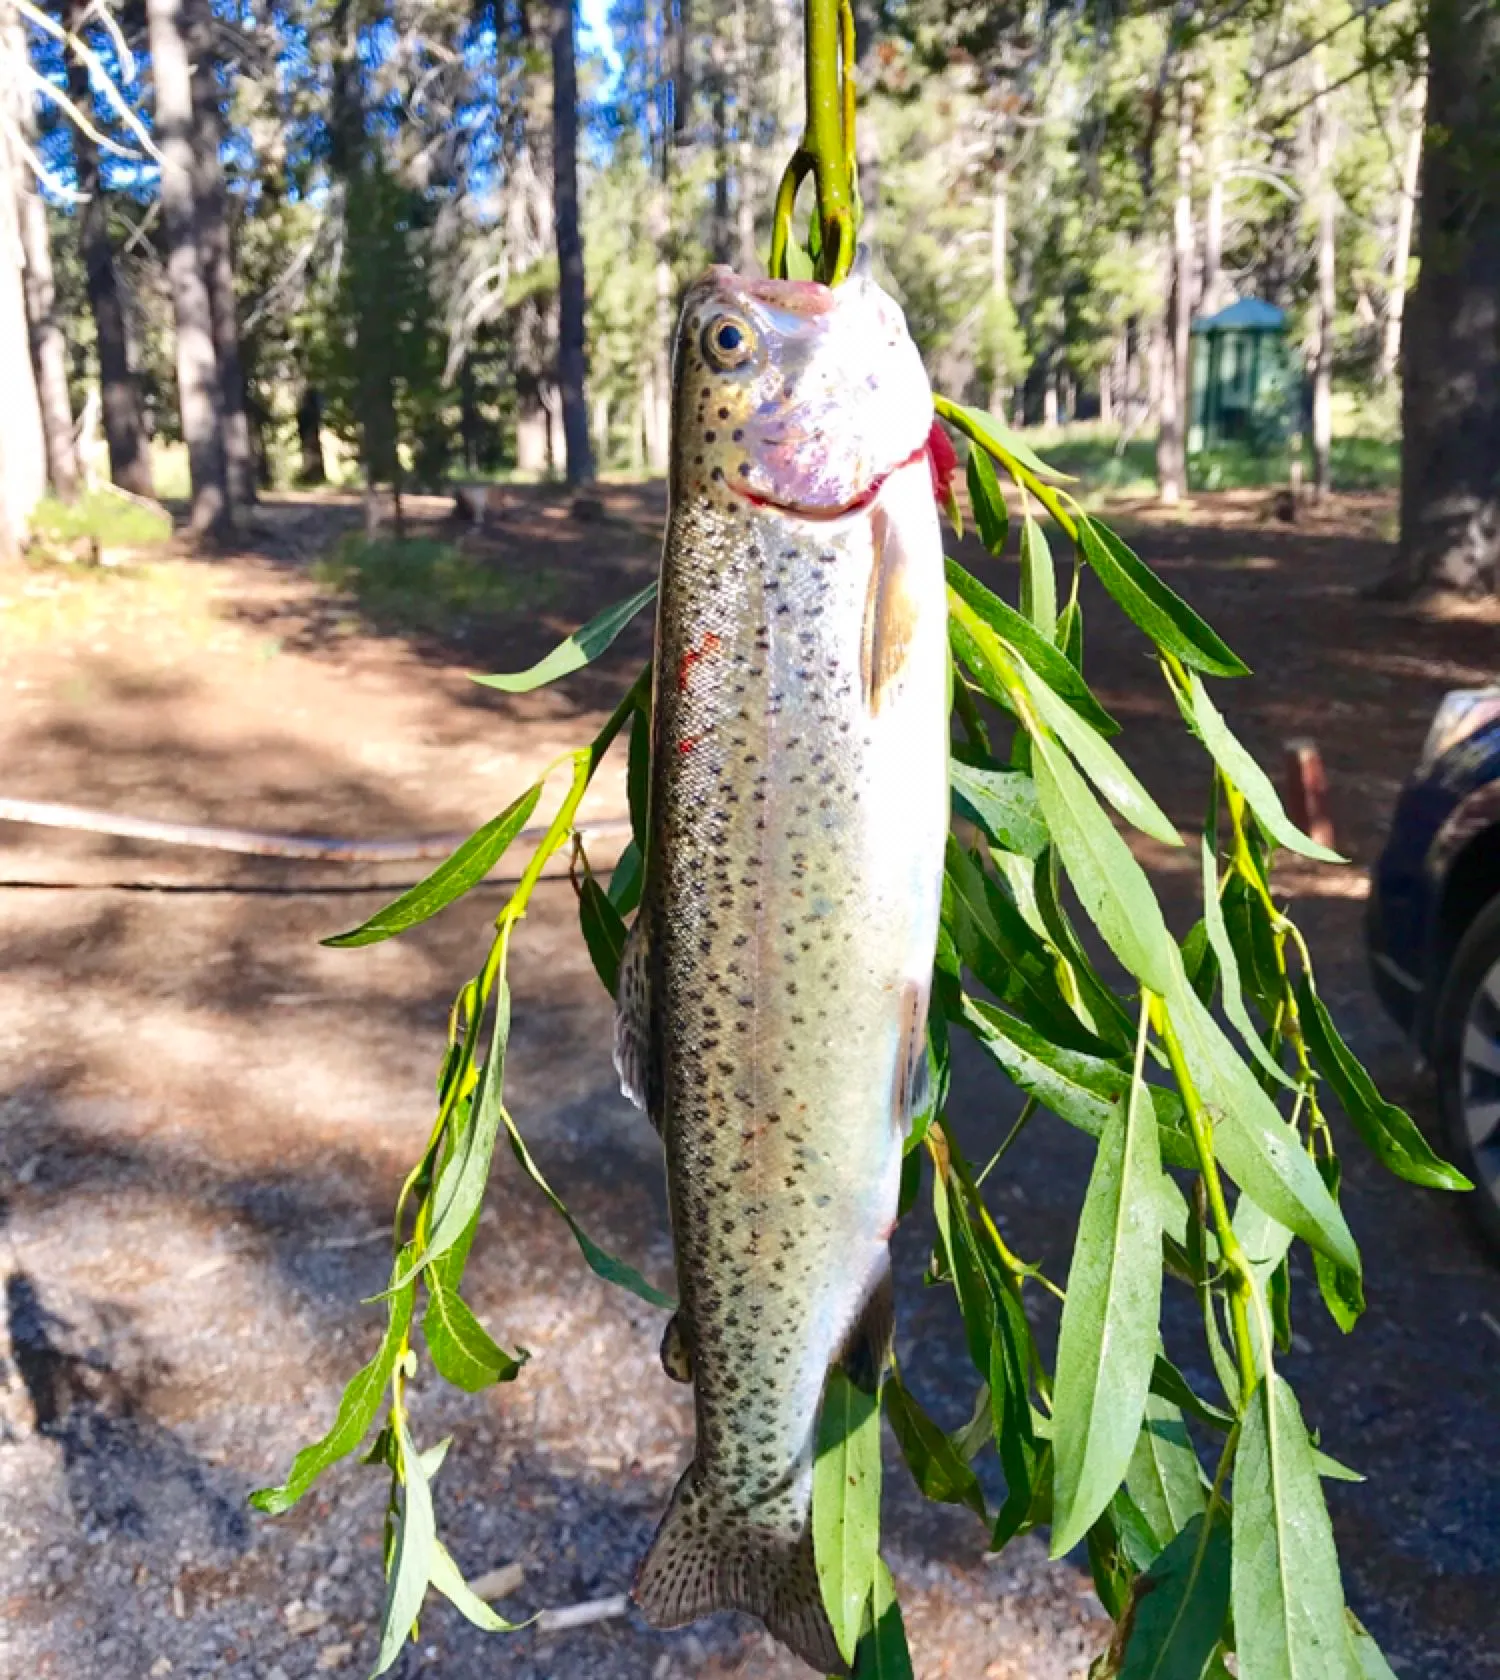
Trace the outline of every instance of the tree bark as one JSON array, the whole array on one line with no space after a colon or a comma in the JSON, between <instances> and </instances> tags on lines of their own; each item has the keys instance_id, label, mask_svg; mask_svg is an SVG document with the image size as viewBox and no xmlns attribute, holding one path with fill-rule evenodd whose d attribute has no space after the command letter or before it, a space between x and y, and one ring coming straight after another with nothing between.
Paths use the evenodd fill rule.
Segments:
<instances>
[{"instance_id":1,"label":"tree bark","mask_svg":"<svg viewBox=\"0 0 1500 1680\"><path fill-rule=\"evenodd\" d=\"M1331 489L1332 383L1336 297L1336 225L1337 199L1333 176L1335 144L1335 117L1325 97L1320 97L1312 107L1313 139L1313 177L1317 216L1316 251L1316 298L1311 350L1313 390L1311 424L1313 460L1313 500L1320 500ZM1326 69L1320 53L1313 61L1314 88L1321 94L1327 85Z\"/></svg>"},{"instance_id":2,"label":"tree bark","mask_svg":"<svg viewBox=\"0 0 1500 1680\"><path fill-rule=\"evenodd\" d=\"M44 432L48 477L58 498L69 503L79 495L80 477L68 381L66 347L56 312L55 289L47 211L39 192L32 185L21 189L19 208L20 237L25 259L25 288L31 350Z\"/></svg>"},{"instance_id":3,"label":"tree bark","mask_svg":"<svg viewBox=\"0 0 1500 1680\"><path fill-rule=\"evenodd\" d=\"M733 19L735 44L735 199L737 266L742 275L754 273L757 266L756 225L755 159L750 117L754 102L752 95L752 68L747 33L745 0L736 0Z\"/></svg>"},{"instance_id":4,"label":"tree bark","mask_svg":"<svg viewBox=\"0 0 1500 1680\"><path fill-rule=\"evenodd\" d=\"M723 42L716 37L712 44L714 144L714 179L711 250L714 263L729 264L732 254L731 244L732 236L730 205L730 144L728 111L727 60Z\"/></svg>"},{"instance_id":5,"label":"tree bark","mask_svg":"<svg viewBox=\"0 0 1500 1680\"><path fill-rule=\"evenodd\" d=\"M240 345L238 310L225 189L220 154L224 133L215 68L212 13L207 0L190 0L187 13L192 51L193 148L200 259L210 302L213 339L223 413L223 442L228 490L232 503L248 507L256 501L256 467L246 403L246 385Z\"/></svg>"},{"instance_id":6,"label":"tree bark","mask_svg":"<svg viewBox=\"0 0 1500 1680\"><path fill-rule=\"evenodd\" d=\"M69 123L78 189L86 198L79 212L79 238L91 311L94 320L100 384L100 403L113 483L130 493L148 498L154 495L150 449L138 386L131 368L124 300L109 237L107 202L97 146L76 124ZM93 99L86 69L70 54L66 56L67 89L73 102L87 111ZM68 27L80 29L85 6L78 3L68 11Z\"/></svg>"},{"instance_id":7,"label":"tree bark","mask_svg":"<svg viewBox=\"0 0 1500 1680\"><path fill-rule=\"evenodd\" d=\"M147 0L150 47L156 92L156 132L161 154L161 198L168 245L168 271L176 328L176 361L182 429L188 452L192 490L190 524L194 533L217 536L228 530L232 520L227 484L223 411L209 291L204 281L195 191L196 169L191 71L184 30L184 0Z\"/></svg>"},{"instance_id":8,"label":"tree bark","mask_svg":"<svg viewBox=\"0 0 1500 1680\"><path fill-rule=\"evenodd\" d=\"M6 120L0 133L0 388L5 394L0 413L0 560L16 560L29 533L30 519L47 486L47 463L41 411L33 367L22 260L20 201L24 164L13 138L20 118L22 84L18 75L0 92ZM4 6L7 35L14 15L12 6Z\"/></svg>"},{"instance_id":9,"label":"tree bark","mask_svg":"<svg viewBox=\"0 0 1500 1680\"><path fill-rule=\"evenodd\" d=\"M1408 132L1404 149L1394 230L1391 267L1382 330L1381 347L1377 365L1377 380L1382 385L1388 385L1399 367L1403 322L1409 279L1411 248L1421 164L1426 96L1426 77L1418 75L1407 101Z\"/></svg>"},{"instance_id":10,"label":"tree bark","mask_svg":"<svg viewBox=\"0 0 1500 1680\"><path fill-rule=\"evenodd\" d=\"M1157 453L1157 473L1161 503L1176 506L1186 489L1186 438L1191 317L1191 268L1193 255L1191 121L1184 92L1179 85L1176 178L1172 239L1168 259L1168 301L1163 346Z\"/></svg>"},{"instance_id":11,"label":"tree bark","mask_svg":"<svg viewBox=\"0 0 1500 1680\"><path fill-rule=\"evenodd\" d=\"M326 483L326 471L321 434L323 406L321 393L313 384L306 384L297 407L296 421L299 445L299 483L310 486Z\"/></svg>"},{"instance_id":12,"label":"tree bark","mask_svg":"<svg viewBox=\"0 0 1500 1680\"><path fill-rule=\"evenodd\" d=\"M1500 82L1500 11L1488 0L1431 0L1428 13L1429 75L1419 228L1419 275L1407 309L1403 388L1403 450L1400 553L1382 592L1396 596L1443 589L1476 596L1500 590L1500 105L1493 91Z\"/></svg>"},{"instance_id":13,"label":"tree bark","mask_svg":"<svg viewBox=\"0 0 1500 1680\"><path fill-rule=\"evenodd\" d=\"M64 501L75 501L79 490L79 469L67 375L66 346L56 314L55 286L47 211L29 164L18 154L13 166L31 357L39 399L49 480L56 495ZM26 63L27 39L18 13L8 4L5 9L7 51L11 65ZM30 98L14 98L11 116L18 135L35 149L36 124Z\"/></svg>"},{"instance_id":14,"label":"tree bark","mask_svg":"<svg viewBox=\"0 0 1500 1680\"><path fill-rule=\"evenodd\" d=\"M566 452L566 480L571 486L591 482L594 472L585 389L586 371L586 283L577 186L577 90L575 48L575 0L553 0L551 15L553 71L553 126L555 235L559 269L559 327L558 378Z\"/></svg>"}]
</instances>

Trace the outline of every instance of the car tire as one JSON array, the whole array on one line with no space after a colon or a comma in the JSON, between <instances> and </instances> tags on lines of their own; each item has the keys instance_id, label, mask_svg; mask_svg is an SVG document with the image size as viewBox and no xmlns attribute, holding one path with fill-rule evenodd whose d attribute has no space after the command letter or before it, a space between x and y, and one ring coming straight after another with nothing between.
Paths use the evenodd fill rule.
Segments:
<instances>
[{"instance_id":1,"label":"car tire","mask_svg":"<svg viewBox=\"0 0 1500 1680\"><path fill-rule=\"evenodd\" d=\"M1447 1157L1475 1183L1475 1191L1462 1198L1488 1241L1500 1252L1500 899L1497 895L1470 924L1455 953L1440 994L1434 1020L1433 1063L1438 1076L1443 1143Z\"/></svg>"}]
</instances>

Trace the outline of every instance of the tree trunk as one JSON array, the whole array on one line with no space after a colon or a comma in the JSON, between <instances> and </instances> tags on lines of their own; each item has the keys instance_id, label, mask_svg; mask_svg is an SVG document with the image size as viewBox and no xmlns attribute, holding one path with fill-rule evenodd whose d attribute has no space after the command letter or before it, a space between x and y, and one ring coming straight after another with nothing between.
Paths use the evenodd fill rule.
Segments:
<instances>
[{"instance_id":1,"label":"tree trunk","mask_svg":"<svg viewBox=\"0 0 1500 1680\"><path fill-rule=\"evenodd\" d=\"M727 264L731 261L730 170L730 152L726 53L722 41L716 37L712 45L714 134L714 180L711 249L713 262Z\"/></svg>"},{"instance_id":2,"label":"tree trunk","mask_svg":"<svg viewBox=\"0 0 1500 1680\"><path fill-rule=\"evenodd\" d=\"M232 503L248 507L256 501L256 468L246 404L246 388L239 336L238 311L224 181L220 155L224 133L215 68L212 16L208 0L191 0L187 15L194 58L192 72L194 181L198 223L200 260L210 301L213 339L223 413L223 442L228 490Z\"/></svg>"},{"instance_id":3,"label":"tree trunk","mask_svg":"<svg viewBox=\"0 0 1500 1680\"><path fill-rule=\"evenodd\" d=\"M757 269L756 228L755 161L750 116L752 105L752 71L746 29L745 0L736 0L734 15L736 92L735 109L736 134L735 151L737 267L741 274L753 274ZM862 127L871 128L873 124L866 122Z\"/></svg>"},{"instance_id":4,"label":"tree trunk","mask_svg":"<svg viewBox=\"0 0 1500 1680\"><path fill-rule=\"evenodd\" d=\"M1335 248L1337 199L1333 175L1335 140L1335 117L1324 96L1313 105L1313 170L1317 212L1316 259L1317 290L1311 353L1313 386L1311 423L1313 458L1313 500L1320 500L1331 488L1332 386L1336 297ZM1321 92L1327 85L1326 70L1320 54L1313 62L1314 87Z\"/></svg>"},{"instance_id":5,"label":"tree trunk","mask_svg":"<svg viewBox=\"0 0 1500 1680\"><path fill-rule=\"evenodd\" d=\"M29 165L17 154L13 165L30 347L44 435L48 476L56 496L70 503L79 492L79 470L67 376L66 347L56 315L55 288L47 210ZM26 63L27 39L18 13L9 4L5 8L7 58L13 67ZM11 120L19 137L35 149L36 128L31 98L14 98Z\"/></svg>"},{"instance_id":6,"label":"tree trunk","mask_svg":"<svg viewBox=\"0 0 1500 1680\"><path fill-rule=\"evenodd\" d=\"M1 93L6 121L0 135L0 388L6 395L0 414L0 560L15 560L28 535L31 515L47 488L47 463L41 411L33 369L22 262L19 195L23 177L23 162L13 138L20 113L22 83L17 75ZM7 35L13 14L10 5L5 6Z\"/></svg>"},{"instance_id":7,"label":"tree trunk","mask_svg":"<svg viewBox=\"0 0 1500 1680\"><path fill-rule=\"evenodd\" d=\"M306 384L303 390L296 415L300 459L298 477L299 484L309 486L325 484L327 478L321 435L323 408L321 392L313 384Z\"/></svg>"},{"instance_id":8,"label":"tree trunk","mask_svg":"<svg viewBox=\"0 0 1500 1680\"><path fill-rule=\"evenodd\" d=\"M1403 452L1400 550L1383 592L1398 595L1444 588L1476 596L1500 590L1500 168L1500 106L1493 93L1500 80L1500 11L1488 0L1431 0L1428 13L1429 76L1419 233L1419 274L1407 311L1403 387Z\"/></svg>"},{"instance_id":9,"label":"tree trunk","mask_svg":"<svg viewBox=\"0 0 1500 1680\"><path fill-rule=\"evenodd\" d=\"M552 0L554 204L557 255L559 266L559 327L558 378L566 452L566 475L569 485L588 483L594 476L585 390L586 370L586 283L577 186L577 88L575 54L575 0Z\"/></svg>"},{"instance_id":10,"label":"tree trunk","mask_svg":"<svg viewBox=\"0 0 1500 1680\"><path fill-rule=\"evenodd\" d=\"M41 411L49 479L57 496L68 503L76 500L81 484L67 371L66 344L56 316L54 277L46 206L37 189L22 189L19 207L20 235L25 261L25 287L32 359Z\"/></svg>"},{"instance_id":11,"label":"tree trunk","mask_svg":"<svg viewBox=\"0 0 1500 1680\"><path fill-rule=\"evenodd\" d=\"M1224 183L1222 169L1217 155L1219 148L1216 142L1209 165L1209 177L1204 224L1203 265L1199 310L1205 316L1217 313L1221 306L1224 211Z\"/></svg>"},{"instance_id":12,"label":"tree trunk","mask_svg":"<svg viewBox=\"0 0 1500 1680\"><path fill-rule=\"evenodd\" d=\"M196 169L191 72L185 37L183 0L146 0L150 47L156 92L156 133L161 152L161 198L168 245L168 271L176 328L176 361L182 429L188 452L192 490L190 524L195 533L221 535L231 524L223 430L223 412L209 292L204 280L195 192Z\"/></svg>"},{"instance_id":13,"label":"tree trunk","mask_svg":"<svg viewBox=\"0 0 1500 1680\"><path fill-rule=\"evenodd\" d=\"M151 498L154 493L150 451L138 386L131 370L125 308L109 236L107 204L97 144L75 124L69 122L78 190L86 196L79 212L79 238L91 311L94 319L100 386L101 410L113 484L133 494ZM81 109L90 109L92 98L87 70L70 53L66 58L68 95ZM79 4L70 9L67 25L74 30L81 28L85 5Z\"/></svg>"},{"instance_id":14,"label":"tree trunk","mask_svg":"<svg viewBox=\"0 0 1500 1680\"><path fill-rule=\"evenodd\" d=\"M1184 92L1179 86L1176 179L1172 242L1168 257L1168 302L1162 348L1157 466L1160 499L1165 506L1178 504L1187 486L1186 439L1191 318L1191 267L1193 258L1191 120Z\"/></svg>"},{"instance_id":15,"label":"tree trunk","mask_svg":"<svg viewBox=\"0 0 1500 1680\"><path fill-rule=\"evenodd\" d=\"M1423 144L1423 128L1426 98L1426 77L1419 74L1407 99L1407 119L1410 125L1404 149L1394 231L1392 257L1377 372L1378 383L1386 386L1394 376L1399 365L1403 322L1409 278L1411 247Z\"/></svg>"}]
</instances>

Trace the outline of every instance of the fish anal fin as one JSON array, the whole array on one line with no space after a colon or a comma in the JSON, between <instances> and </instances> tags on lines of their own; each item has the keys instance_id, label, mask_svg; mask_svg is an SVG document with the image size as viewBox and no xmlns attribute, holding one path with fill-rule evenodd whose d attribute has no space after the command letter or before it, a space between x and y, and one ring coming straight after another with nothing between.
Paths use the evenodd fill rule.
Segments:
<instances>
[{"instance_id":1,"label":"fish anal fin","mask_svg":"<svg viewBox=\"0 0 1500 1680\"><path fill-rule=\"evenodd\" d=\"M692 1382L693 1372L692 1358L680 1309L673 1313L666 1326L660 1348L660 1358L663 1369L668 1377L680 1383Z\"/></svg>"},{"instance_id":2,"label":"fish anal fin","mask_svg":"<svg viewBox=\"0 0 1500 1680\"><path fill-rule=\"evenodd\" d=\"M870 514L873 558L865 605L861 645L862 690L867 711L875 716L900 687L915 634L917 603L911 587L911 567L907 551L898 529L878 501Z\"/></svg>"},{"instance_id":3,"label":"fish anal fin","mask_svg":"<svg viewBox=\"0 0 1500 1680\"><path fill-rule=\"evenodd\" d=\"M855 1385L869 1393L876 1391L893 1346L895 1319L893 1282L888 1254L884 1254L862 1306L845 1338L837 1361Z\"/></svg>"},{"instance_id":4,"label":"fish anal fin","mask_svg":"<svg viewBox=\"0 0 1500 1680\"><path fill-rule=\"evenodd\" d=\"M654 1033L650 976L651 952L648 913L643 905L627 938L621 958L616 997L614 1064L619 1075L622 1093L647 1114L659 1131L661 1123L659 1056Z\"/></svg>"},{"instance_id":5,"label":"fish anal fin","mask_svg":"<svg viewBox=\"0 0 1500 1680\"><path fill-rule=\"evenodd\" d=\"M678 1627L720 1610L735 1609L758 1616L772 1635L823 1675L847 1675L823 1603L815 1564L810 1520L793 1532L757 1523L753 1515L721 1505L702 1482L696 1463L683 1476L638 1573L632 1595L649 1623L659 1628Z\"/></svg>"},{"instance_id":6,"label":"fish anal fin","mask_svg":"<svg viewBox=\"0 0 1500 1680\"><path fill-rule=\"evenodd\" d=\"M892 1115L897 1131L909 1136L915 1116L928 1107L932 1099L932 1086L927 1047L928 986L909 980L903 984L900 997L899 1032L892 1100Z\"/></svg>"}]
</instances>

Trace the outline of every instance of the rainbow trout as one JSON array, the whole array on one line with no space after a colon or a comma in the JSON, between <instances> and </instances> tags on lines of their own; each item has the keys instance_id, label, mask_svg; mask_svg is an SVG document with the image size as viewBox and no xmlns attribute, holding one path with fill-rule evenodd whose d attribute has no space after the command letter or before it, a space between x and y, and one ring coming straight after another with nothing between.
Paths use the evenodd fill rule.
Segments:
<instances>
[{"instance_id":1,"label":"rainbow trout","mask_svg":"<svg viewBox=\"0 0 1500 1680\"><path fill-rule=\"evenodd\" d=\"M810 1524L813 1447L821 1394L834 1361L872 1385L892 1335L888 1240L896 1215L903 1140L927 1096L926 1021L948 817L945 581L928 443L934 415L928 382L898 306L862 272L835 291L814 283L747 280L716 266L687 293L676 342L670 513L658 604L647 883L622 963L614 1053L625 1093L645 1109L663 1138L681 1305L663 1340L663 1365L695 1388L697 1447L638 1575L634 1595L650 1622L667 1628L727 1607L757 1614L776 1637L826 1674L843 1666L818 1591Z\"/></svg>"}]
</instances>

